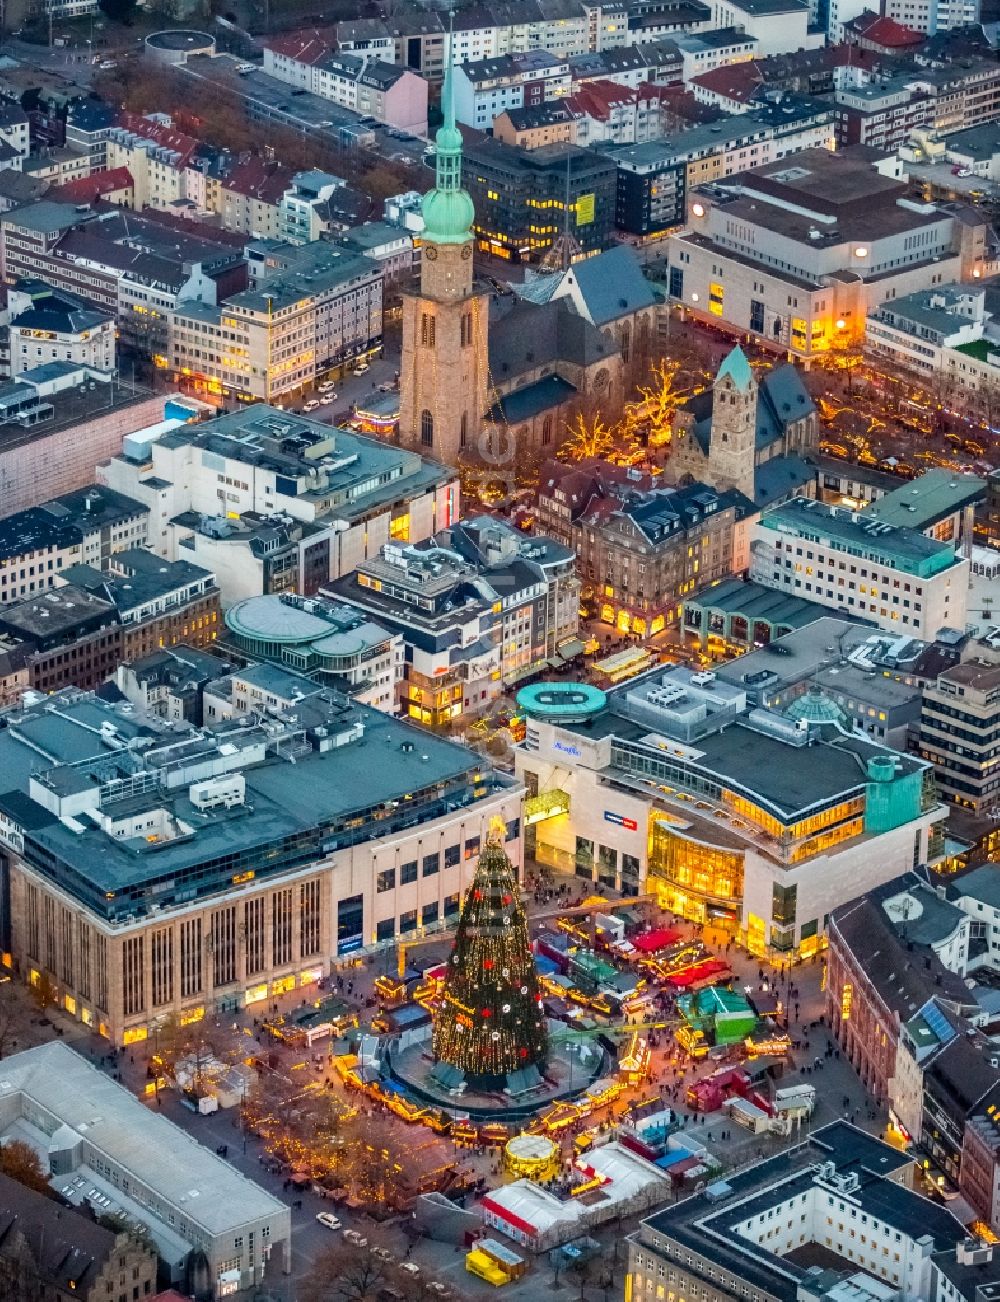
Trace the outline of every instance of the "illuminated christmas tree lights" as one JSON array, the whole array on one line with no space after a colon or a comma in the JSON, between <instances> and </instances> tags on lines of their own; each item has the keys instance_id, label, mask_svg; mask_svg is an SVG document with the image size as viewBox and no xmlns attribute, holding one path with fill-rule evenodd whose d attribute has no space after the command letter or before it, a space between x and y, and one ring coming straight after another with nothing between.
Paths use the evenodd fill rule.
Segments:
<instances>
[{"instance_id":1,"label":"illuminated christmas tree lights","mask_svg":"<svg viewBox=\"0 0 1000 1302\"><path fill-rule=\"evenodd\" d=\"M526 913L521 899L515 870L503 847L503 830L491 829L491 836L483 847L473 882L464 903L445 980L444 994L434 1019L433 1048L436 1057L466 1073L466 1077L484 1084L500 1084L508 1074L531 1067L544 1070L547 1042L544 1016L530 943Z\"/></svg>"}]
</instances>

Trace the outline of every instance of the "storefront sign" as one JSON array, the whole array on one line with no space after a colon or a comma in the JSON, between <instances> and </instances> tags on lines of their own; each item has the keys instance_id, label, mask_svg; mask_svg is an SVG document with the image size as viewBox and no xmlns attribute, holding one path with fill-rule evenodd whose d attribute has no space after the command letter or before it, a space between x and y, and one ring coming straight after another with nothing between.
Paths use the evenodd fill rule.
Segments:
<instances>
[{"instance_id":1,"label":"storefront sign","mask_svg":"<svg viewBox=\"0 0 1000 1302\"><path fill-rule=\"evenodd\" d=\"M638 824L636 820L611 811L604 811L604 820L632 831L638 830Z\"/></svg>"}]
</instances>

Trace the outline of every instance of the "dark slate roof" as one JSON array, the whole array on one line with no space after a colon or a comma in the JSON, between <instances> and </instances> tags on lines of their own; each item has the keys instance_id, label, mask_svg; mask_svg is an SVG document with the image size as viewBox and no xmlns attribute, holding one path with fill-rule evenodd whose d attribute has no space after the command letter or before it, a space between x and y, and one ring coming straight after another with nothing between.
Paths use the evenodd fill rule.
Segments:
<instances>
[{"instance_id":1,"label":"dark slate roof","mask_svg":"<svg viewBox=\"0 0 1000 1302\"><path fill-rule=\"evenodd\" d=\"M34 282L29 286L24 286L32 296L32 305L14 319L13 324L19 329L41 330L67 334L96 329L110 319L110 315L86 305L74 295Z\"/></svg>"},{"instance_id":2,"label":"dark slate roof","mask_svg":"<svg viewBox=\"0 0 1000 1302\"><path fill-rule=\"evenodd\" d=\"M788 425L813 413L815 406L804 385L796 367L789 362L772 369L758 377L758 397L756 419L756 446L758 450L766 449L783 436ZM694 417L693 433L705 454L708 454L714 390L708 389L684 403L684 409Z\"/></svg>"},{"instance_id":3,"label":"dark slate roof","mask_svg":"<svg viewBox=\"0 0 1000 1302\"><path fill-rule=\"evenodd\" d=\"M116 1234L96 1222L5 1175L0 1174L0 1254L17 1251L16 1242L18 1232L24 1235L42 1283L63 1293L74 1292L85 1298L93 1287L104 1264L115 1248Z\"/></svg>"},{"instance_id":4,"label":"dark slate roof","mask_svg":"<svg viewBox=\"0 0 1000 1302\"><path fill-rule=\"evenodd\" d=\"M633 249L626 245L619 245L592 258L583 259L572 266L571 271L586 303L588 312L596 325L604 325L618 318L652 306L657 302L655 290L643 273L642 267Z\"/></svg>"},{"instance_id":5,"label":"dark slate roof","mask_svg":"<svg viewBox=\"0 0 1000 1302\"><path fill-rule=\"evenodd\" d=\"M539 304L505 298L492 300L489 336L489 364L495 383L501 388L524 372L561 361L584 366L615 355L616 349L595 326L576 313L569 304L560 300Z\"/></svg>"},{"instance_id":6,"label":"dark slate roof","mask_svg":"<svg viewBox=\"0 0 1000 1302\"><path fill-rule=\"evenodd\" d=\"M965 896L994 908L1000 908L1000 863L986 863L959 878L949 885L949 897Z\"/></svg>"},{"instance_id":7,"label":"dark slate roof","mask_svg":"<svg viewBox=\"0 0 1000 1302\"><path fill-rule=\"evenodd\" d=\"M788 424L812 414L815 410L815 406L803 383L798 369L790 362L766 372L760 379L757 421L757 447L767 446L781 436Z\"/></svg>"},{"instance_id":8,"label":"dark slate roof","mask_svg":"<svg viewBox=\"0 0 1000 1302\"><path fill-rule=\"evenodd\" d=\"M503 396L490 411L488 418L495 423L504 422L512 424L531 419L545 411L562 406L578 392L572 384L558 376L550 375Z\"/></svg>"},{"instance_id":9,"label":"dark slate roof","mask_svg":"<svg viewBox=\"0 0 1000 1302\"><path fill-rule=\"evenodd\" d=\"M961 978L945 969L933 949L909 950L873 893L834 910L833 918L836 929L886 1005L904 1022L909 1021L932 995L960 1007L973 1006L974 1001ZM906 884L901 878L892 884L903 890Z\"/></svg>"},{"instance_id":10,"label":"dark slate roof","mask_svg":"<svg viewBox=\"0 0 1000 1302\"><path fill-rule=\"evenodd\" d=\"M754 482L754 496L756 507L762 508L782 500L798 488L813 481L815 477L815 469L797 454L771 458L756 468Z\"/></svg>"}]
</instances>

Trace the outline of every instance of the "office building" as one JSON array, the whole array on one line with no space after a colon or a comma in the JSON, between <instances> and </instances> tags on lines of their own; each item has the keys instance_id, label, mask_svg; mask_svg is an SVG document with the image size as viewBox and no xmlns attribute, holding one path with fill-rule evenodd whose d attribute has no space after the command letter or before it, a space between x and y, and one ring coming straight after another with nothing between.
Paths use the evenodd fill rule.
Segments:
<instances>
[{"instance_id":1,"label":"office building","mask_svg":"<svg viewBox=\"0 0 1000 1302\"><path fill-rule=\"evenodd\" d=\"M181 302L169 315L169 343L160 365L195 382L195 387L229 402L271 402L313 383L332 369L370 352L380 343L382 332L382 271L374 262L345 248L315 242L299 248L289 244L286 252L268 249L268 256L278 267L262 281L216 305L197 302Z\"/></svg>"},{"instance_id":2,"label":"office building","mask_svg":"<svg viewBox=\"0 0 1000 1302\"><path fill-rule=\"evenodd\" d=\"M968 552L973 545L976 508L985 500L987 485L985 480L973 474L950 470L943 467L933 467L905 484L894 483L888 490L877 494L861 511L864 518L880 524L914 529L935 540L952 543Z\"/></svg>"},{"instance_id":3,"label":"office building","mask_svg":"<svg viewBox=\"0 0 1000 1302\"><path fill-rule=\"evenodd\" d=\"M185 1260L190 1253L204 1254L213 1291L219 1296L260 1285L273 1255L272 1270L290 1272L290 1209L166 1118L142 1105L130 1092L65 1044L52 1042L6 1057L0 1108L0 1127L4 1136L27 1141L38 1154L54 1190L91 1216L114 1214L145 1229L176 1283L182 1283ZM150 1273L148 1253L133 1246L128 1251L126 1294L129 1299L138 1279L140 1299L155 1290L155 1259ZM108 1284L100 1299L121 1296L121 1261L117 1259L113 1276L106 1260L98 1268ZM85 1274L78 1289L67 1290L67 1296L96 1297ZM25 1216L33 1205L26 1196L19 1210ZM92 1225L90 1243L96 1243L97 1226ZM78 1217L67 1212L68 1225L74 1225Z\"/></svg>"},{"instance_id":4,"label":"office building","mask_svg":"<svg viewBox=\"0 0 1000 1302\"><path fill-rule=\"evenodd\" d=\"M669 238L669 296L698 318L720 321L803 358L861 340L868 313L885 300L955 280L968 280L984 272L987 230L978 217L911 202L904 182L876 171L876 158L859 146L833 153L815 148L700 188L688 196L689 228Z\"/></svg>"},{"instance_id":5,"label":"office building","mask_svg":"<svg viewBox=\"0 0 1000 1302\"><path fill-rule=\"evenodd\" d=\"M510 854L519 862L521 791L511 779L491 771L473 752L324 689L255 725L242 716L203 732L122 709L75 690L38 700L8 718L0 736L4 858L11 891L3 945L28 983L48 975L65 1010L117 1046L143 1042L165 1016L198 1017L256 1004L290 990L313 991L336 959L456 917L493 818L504 818ZM46 758L29 740L40 727L47 734Z\"/></svg>"},{"instance_id":6,"label":"office building","mask_svg":"<svg viewBox=\"0 0 1000 1302\"><path fill-rule=\"evenodd\" d=\"M942 629L965 629L970 562L957 554L953 543L938 542L911 528L880 523L866 514L798 497L765 512L754 526L751 548L750 578L780 592L803 597L834 610L869 620L884 630L932 641Z\"/></svg>"},{"instance_id":7,"label":"office building","mask_svg":"<svg viewBox=\"0 0 1000 1302\"><path fill-rule=\"evenodd\" d=\"M934 795L928 762L893 752L838 725L836 715L794 719L748 704L746 688L676 666L654 671L589 703L582 720L580 707L552 705L543 718L529 715L526 741L515 751L515 771L528 788L527 818L537 860L599 884L613 885L629 893L651 892L664 908L737 934L754 954L815 953L830 913L838 905L920 863L936 861L943 854L945 810Z\"/></svg>"},{"instance_id":8,"label":"office building","mask_svg":"<svg viewBox=\"0 0 1000 1302\"><path fill-rule=\"evenodd\" d=\"M516 262L537 262L565 231L585 254L601 250L609 241L614 224L616 184L615 163L601 155L575 146L557 145L528 150L489 140L466 148L463 178L475 208L475 236L481 251Z\"/></svg>"},{"instance_id":9,"label":"office building","mask_svg":"<svg viewBox=\"0 0 1000 1302\"><path fill-rule=\"evenodd\" d=\"M866 340L872 352L922 377L943 405L972 411L991 423L996 418L1000 396L1000 346L992 337L996 327L986 303L986 292L976 285L944 284L879 304L868 316Z\"/></svg>"},{"instance_id":10,"label":"office building","mask_svg":"<svg viewBox=\"0 0 1000 1302\"><path fill-rule=\"evenodd\" d=\"M154 431L154 437L126 439L121 454L99 468L100 481L146 504L150 512L150 545L155 552L172 560L197 554L223 560L227 601L246 596L268 592L292 586L288 576L293 570L304 592L314 591L322 581L339 578L390 540L415 543L452 524L460 515L458 482L455 473L414 453L287 411L259 405L226 414L208 423ZM261 531L275 530L273 553ZM270 554L278 556L273 568L265 563Z\"/></svg>"},{"instance_id":11,"label":"office building","mask_svg":"<svg viewBox=\"0 0 1000 1302\"><path fill-rule=\"evenodd\" d=\"M388 545L380 558L341 580L334 591L383 625L400 633L406 646L406 671L400 694L403 713L432 726L442 726L484 706L507 686L547 666L565 645L575 641L579 623L579 590L574 553L554 540L538 536L527 538L505 523L488 517L472 517L438 534L429 544L403 549Z\"/></svg>"},{"instance_id":12,"label":"office building","mask_svg":"<svg viewBox=\"0 0 1000 1302\"><path fill-rule=\"evenodd\" d=\"M0 605L42 593L55 585L66 568L79 563L100 567L109 563L114 554L136 547L145 547L148 541L148 511L145 505L99 485L92 486L3 518L0 522Z\"/></svg>"},{"instance_id":13,"label":"office building","mask_svg":"<svg viewBox=\"0 0 1000 1302\"><path fill-rule=\"evenodd\" d=\"M935 682L926 684L919 730L919 753L934 765L939 790L946 800L980 814L991 815L1000 805L1000 662L988 652L985 643L974 643L966 651L969 658L940 674Z\"/></svg>"},{"instance_id":14,"label":"office building","mask_svg":"<svg viewBox=\"0 0 1000 1302\"><path fill-rule=\"evenodd\" d=\"M913 1191L913 1158L846 1122L837 1121L816 1130L793 1149L739 1170L645 1219L628 1239L628 1290L633 1299L652 1297L659 1286L679 1299L696 1297L707 1302L727 1302L750 1298L762 1302L881 1302L941 1298L970 1302L980 1297L979 1282L1000 1279L1000 1267L987 1243L968 1238L965 1226L947 1207ZM823 1265L807 1264L822 1248Z\"/></svg>"},{"instance_id":15,"label":"office building","mask_svg":"<svg viewBox=\"0 0 1000 1302\"><path fill-rule=\"evenodd\" d=\"M169 314L182 302L216 303L245 286L247 271L241 250L214 238L210 228L202 227L194 234L150 210L142 215L115 209L101 211L71 203L43 200L0 216L0 249L7 278L39 278L55 289L69 291L102 310L115 314L121 341L155 358L167 347Z\"/></svg>"},{"instance_id":16,"label":"office building","mask_svg":"<svg viewBox=\"0 0 1000 1302\"><path fill-rule=\"evenodd\" d=\"M253 667L253 672L267 676L274 665L290 667L297 672L283 676L298 679L300 693L304 675L318 684L334 687L364 704L395 714L399 702L398 689L403 678L404 640L398 629L395 633L367 618L354 607L317 597L305 598L291 594L252 597L233 606L224 616L229 640L241 653L273 664ZM240 712L240 694L235 687L230 695L233 709ZM235 685L249 680L249 670L228 680ZM209 710L208 718L228 717L219 706ZM281 670L269 675L272 681L281 676ZM250 698L261 697L259 692L250 692Z\"/></svg>"},{"instance_id":17,"label":"office building","mask_svg":"<svg viewBox=\"0 0 1000 1302\"><path fill-rule=\"evenodd\" d=\"M782 103L782 118L760 105L717 123L695 125L671 133L666 139L607 150L617 167L616 227L632 236L652 239L686 222L688 189L760 163L811 147L832 147L835 135L832 110L816 102L805 104L790 98Z\"/></svg>"}]
</instances>

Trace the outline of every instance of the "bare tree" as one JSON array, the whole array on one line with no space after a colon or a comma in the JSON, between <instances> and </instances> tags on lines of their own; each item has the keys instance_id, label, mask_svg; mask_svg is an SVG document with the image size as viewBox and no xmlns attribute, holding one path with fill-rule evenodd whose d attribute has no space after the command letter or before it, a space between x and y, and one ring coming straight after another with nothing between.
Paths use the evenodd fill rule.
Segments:
<instances>
[{"instance_id":1,"label":"bare tree","mask_svg":"<svg viewBox=\"0 0 1000 1302\"><path fill-rule=\"evenodd\" d=\"M33 1000L40 1012L44 1015L49 1010L58 1006L59 1000L58 989L55 983L47 973L43 971L38 974L37 980L31 984L30 988Z\"/></svg>"},{"instance_id":2,"label":"bare tree","mask_svg":"<svg viewBox=\"0 0 1000 1302\"><path fill-rule=\"evenodd\" d=\"M306 1277L301 1281L298 1291L299 1302L377 1302L380 1291L390 1281L387 1266L369 1247L354 1246L341 1240L318 1255Z\"/></svg>"}]
</instances>

